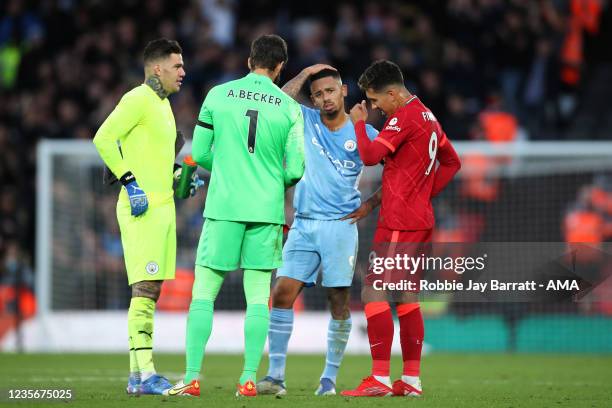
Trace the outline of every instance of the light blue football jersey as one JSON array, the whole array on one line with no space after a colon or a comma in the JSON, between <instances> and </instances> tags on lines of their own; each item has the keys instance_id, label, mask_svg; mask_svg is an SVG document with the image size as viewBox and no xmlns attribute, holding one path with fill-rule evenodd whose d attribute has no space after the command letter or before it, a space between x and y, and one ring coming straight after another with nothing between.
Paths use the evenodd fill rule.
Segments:
<instances>
[{"instance_id":1,"label":"light blue football jersey","mask_svg":"<svg viewBox=\"0 0 612 408\"><path fill-rule=\"evenodd\" d=\"M353 125L350 119L340 130L332 132L322 123L319 110L301 106L304 118L305 170L304 175L296 187L294 199L294 207L297 217L325 220L339 219L357 209L361 203L361 194L358 188L359 180L364 166L358 154L356 137ZM368 137L373 140L379 132L370 125L366 125Z\"/></svg>"}]
</instances>

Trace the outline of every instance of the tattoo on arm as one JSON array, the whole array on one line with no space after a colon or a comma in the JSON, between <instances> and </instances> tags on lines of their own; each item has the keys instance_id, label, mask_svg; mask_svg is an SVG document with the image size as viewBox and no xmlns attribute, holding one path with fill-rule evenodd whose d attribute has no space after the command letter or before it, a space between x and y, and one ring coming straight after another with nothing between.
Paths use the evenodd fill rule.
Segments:
<instances>
[{"instance_id":1,"label":"tattoo on arm","mask_svg":"<svg viewBox=\"0 0 612 408\"><path fill-rule=\"evenodd\" d=\"M132 284L132 297L145 297L157 301L160 295L161 289L163 281L142 281Z\"/></svg>"},{"instance_id":2,"label":"tattoo on arm","mask_svg":"<svg viewBox=\"0 0 612 408\"><path fill-rule=\"evenodd\" d=\"M282 87L282 91L284 92L292 98L296 99L300 92L304 84L309 76L306 71L303 71L295 77L289 81Z\"/></svg>"},{"instance_id":3,"label":"tattoo on arm","mask_svg":"<svg viewBox=\"0 0 612 408\"><path fill-rule=\"evenodd\" d=\"M168 96L168 92L164 90L163 86L159 77L155 75L152 75L147 78L146 77L145 83L161 98L159 99L164 99Z\"/></svg>"}]
</instances>

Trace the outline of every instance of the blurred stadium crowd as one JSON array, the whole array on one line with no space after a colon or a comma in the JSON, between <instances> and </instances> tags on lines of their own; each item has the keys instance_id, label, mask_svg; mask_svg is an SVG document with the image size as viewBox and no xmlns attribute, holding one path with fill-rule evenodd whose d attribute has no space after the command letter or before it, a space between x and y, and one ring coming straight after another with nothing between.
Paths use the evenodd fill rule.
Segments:
<instances>
[{"instance_id":1,"label":"blurred stadium crowd","mask_svg":"<svg viewBox=\"0 0 612 408\"><path fill-rule=\"evenodd\" d=\"M42 138L90 139L124 92L143 81L141 51L148 40L161 36L178 40L183 48L187 74L182 91L171 98L178 128L189 137L206 91L215 84L244 75L250 41L259 34L276 32L288 40L290 59L281 81L286 81L310 63L328 62L338 68L349 87L348 106L364 97L355 85L358 77L373 60L387 58L396 61L404 71L409 89L418 95L438 117L451 140L576 139L604 139L612 127L612 106L607 102L612 89L612 66L610 62L610 6L603 0L462 0L333 2L314 0L304 3L257 0L96 1L56 0L36 1L6 0L0 6L0 178L3 187L0 193L0 279L5 283L14 278L15 265L30 271L34 250L36 143ZM104 253L112 255L102 257L121 277L123 269L113 210L98 219ZM197 239L201 203L180 214L178 224L191 224L189 245ZM106 190L107 206L112 210L115 196ZM77 195L71 198L77 202L84 198Z\"/></svg>"}]
</instances>

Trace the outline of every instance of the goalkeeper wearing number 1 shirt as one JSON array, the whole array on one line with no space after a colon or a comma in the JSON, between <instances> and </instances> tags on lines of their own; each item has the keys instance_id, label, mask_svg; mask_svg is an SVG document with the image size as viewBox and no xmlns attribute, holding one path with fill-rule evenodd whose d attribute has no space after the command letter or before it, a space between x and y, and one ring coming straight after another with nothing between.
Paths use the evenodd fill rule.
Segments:
<instances>
[{"instance_id":1,"label":"goalkeeper wearing number 1 shirt","mask_svg":"<svg viewBox=\"0 0 612 408\"><path fill-rule=\"evenodd\" d=\"M365 101L351 108L350 115L355 127L359 154L365 165L375 165L384 159L384 169L382 179L382 203L374 239L374 247L390 244L388 249L397 248L398 243L427 243L431 241L434 217L431 199L441 192L460 168L460 161L450 142L433 113L415 96L406 89L400 68L390 61L380 60L369 66L359 79L359 84L374 108L383 111L388 118L376 139L371 142L366 133L365 122L368 115ZM386 292L374 290L370 280L374 275L370 273L366 277L362 291L362 299L365 305L368 336L372 358L372 375L365 378L356 389L341 392L346 396L420 396L422 391L419 375L422 343L424 336L424 326L416 292L402 292L393 295L398 296L396 309L400 325L400 339L403 363L403 376L391 385L389 374L391 349L393 338L394 324Z\"/></svg>"},{"instance_id":2,"label":"goalkeeper wearing number 1 shirt","mask_svg":"<svg viewBox=\"0 0 612 408\"><path fill-rule=\"evenodd\" d=\"M208 93L202 106L194 134L192 152L193 159L212 173L204 211L205 221L196 256L195 278L187 323L186 346L186 371L184 379L168 391L169 395L200 395L199 377L205 347L212 330L213 306L226 274L239 268L244 270L243 282L247 307L244 327L245 347L244 366L238 385L237 396L256 396L254 380L261 358L269 327L269 312L268 307L272 270L281 266L285 190L298 182L304 171L304 123L300 105L282 91L275 83L287 59L287 49L285 41L277 35L264 35L252 42L248 64L251 72L243 78L216 86Z\"/></svg>"}]
</instances>

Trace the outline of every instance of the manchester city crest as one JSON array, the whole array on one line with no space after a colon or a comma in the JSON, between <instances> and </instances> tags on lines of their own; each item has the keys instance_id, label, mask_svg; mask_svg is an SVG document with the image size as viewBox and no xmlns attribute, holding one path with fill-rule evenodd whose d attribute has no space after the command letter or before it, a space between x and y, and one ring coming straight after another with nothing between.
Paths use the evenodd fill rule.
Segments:
<instances>
[{"instance_id":1,"label":"manchester city crest","mask_svg":"<svg viewBox=\"0 0 612 408\"><path fill-rule=\"evenodd\" d=\"M148 263L147 264L145 268L147 273L151 275L155 275L159 270L159 267L157 263L153 261L152 261Z\"/></svg>"},{"instance_id":2,"label":"manchester city crest","mask_svg":"<svg viewBox=\"0 0 612 408\"><path fill-rule=\"evenodd\" d=\"M349 151L350 152L355 151L355 150L357 146L355 141L351 140L347 140L346 142L345 140L344 146L345 150Z\"/></svg>"}]
</instances>

